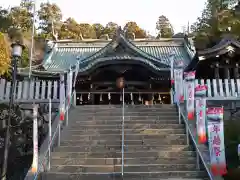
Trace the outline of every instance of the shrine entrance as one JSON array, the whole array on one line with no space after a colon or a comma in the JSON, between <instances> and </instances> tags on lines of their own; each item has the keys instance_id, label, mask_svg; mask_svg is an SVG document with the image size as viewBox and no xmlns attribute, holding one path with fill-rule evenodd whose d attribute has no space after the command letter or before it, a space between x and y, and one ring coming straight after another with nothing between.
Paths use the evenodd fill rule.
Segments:
<instances>
[{"instance_id":1,"label":"shrine entrance","mask_svg":"<svg viewBox=\"0 0 240 180\"><path fill-rule=\"evenodd\" d=\"M171 104L170 94L170 90L171 86L170 81L170 72L168 71L157 72L151 69L141 65L137 64L133 64L127 65L120 64L118 65L106 65L98 68L91 72L86 76L79 76L76 83L76 101L78 105L95 104L112 104L116 105L118 104L122 104L123 98L122 94L122 89L118 89L116 82L119 77L124 78L125 82L125 87L124 100L126 104Z\"/></svg>"}]
</instances>

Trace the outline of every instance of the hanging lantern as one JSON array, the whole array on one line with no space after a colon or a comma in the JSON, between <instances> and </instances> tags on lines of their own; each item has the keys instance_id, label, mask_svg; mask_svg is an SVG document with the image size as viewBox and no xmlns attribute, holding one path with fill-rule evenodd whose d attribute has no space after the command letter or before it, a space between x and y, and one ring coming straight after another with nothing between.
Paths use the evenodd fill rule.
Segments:
<instances>
[{"instance_id":1,"label":"hanging lantern","mask_svg":"<svg viewBox=\"0 0 240 180\"><path fill-rule=\"evenodd\" d=\"M118 88L123 89L125 85L125 81L123 77L121 77L117 79L116 84Z\"/></svg>"}]
</instances>

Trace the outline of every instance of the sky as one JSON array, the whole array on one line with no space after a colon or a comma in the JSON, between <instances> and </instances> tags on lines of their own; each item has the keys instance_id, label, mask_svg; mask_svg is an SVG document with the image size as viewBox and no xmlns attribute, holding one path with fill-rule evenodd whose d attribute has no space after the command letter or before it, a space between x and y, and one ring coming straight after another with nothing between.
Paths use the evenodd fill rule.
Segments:
<instances>
[{"instance_id":1,"label":"sky","mask_svg":"<svg viewBox=\"0 0 240 180\"><path fill-rule=\"evenodd\" d=\"M183 26L187 26L188 22L193 24L200 15L204 7L205 0L48 0L51 3L57 3L61 9L63 14L64 19L69 17L73 17L77 22L82 23L100 23L104 25L111 21L115 22L123 27L126 22L131 21L135 21L140 27L144 29L152 35L156 35L156 31L155 28L157 19L161 15L165 15L170 21L174 28L175 32L183 32ZM21 0L10 0L4 1L0 1L0 6L5 7L9 7L19 5ZM37 8L41 2L47 2L47 0L36 0L37 2Z\"/></svg>"}]
</instances>

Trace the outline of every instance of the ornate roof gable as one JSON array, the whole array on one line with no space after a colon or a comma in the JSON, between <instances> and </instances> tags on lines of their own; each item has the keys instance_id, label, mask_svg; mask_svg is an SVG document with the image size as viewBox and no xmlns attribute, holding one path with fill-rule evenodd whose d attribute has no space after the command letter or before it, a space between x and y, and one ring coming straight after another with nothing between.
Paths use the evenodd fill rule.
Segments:
<instances>
[{"instance_id":1,"label":"ornate roof gable","mask_svg":"<svg viewBox=\"0 0 240 180\"><path fill-rule=\"evenodd\" d=\"M235 39L231 37L224 37L219 43L212 47L201 51L198 51L198 54L200 58L200 60L204 58L205 59L211 57L213 57L217 55L222 55L227 53L231 51L235 51L236 48L240 48L240 42Z\"/></svg>"},{"instance_id":2,"label":"ornate roof gable","mask_svg":"<svg viewBox=\"0 0 240 180\"><path fill-rule=\"evenodd\" d=\"M139 48L127 39L125 38L124 33L121 29L122 28L118 28L114 37L111 42L110 42L104 47L95 53L81 60L80 64L84 64L88 62L92 62L100 58L112 57L114 59L126 59L130 57L130 59L134 57L135 58L141 58L147 61L151 62L155 64L156 63L162 67L169 67L169 65L161 61L162 60L149 54L145 52Z\"/></svg>"}]
</instances>

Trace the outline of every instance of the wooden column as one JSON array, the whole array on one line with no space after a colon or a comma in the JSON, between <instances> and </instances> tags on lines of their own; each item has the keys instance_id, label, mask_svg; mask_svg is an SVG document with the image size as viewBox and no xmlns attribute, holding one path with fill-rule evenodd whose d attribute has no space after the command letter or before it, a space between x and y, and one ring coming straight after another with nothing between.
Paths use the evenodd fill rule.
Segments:
<instances>
[{"instance_id":1,"label":"wooden column","mask_svg":"<svg viewBox=\"0 0 240 180\"><path fill-rule=\"evenodd\" d=\"M239 78L239 65L240 64L236 63L234 69L234 78L237 79Z\"/></svg>"},{"instance_id":2,"label":"wooden column","mask_svg":"<svg viewBox=\"0 0 240 180\"><path fill-rule=\"evenodd\" d=\"M214 70L214 75L215 79L219 79L220 78L219 71L219 63L217 63L219 62L215 63Z\"/></svg>"},{"instance_id":3,"label":"wooden column","mask_svg":"<svg viewBox=\"0 0 240 180\"><path fill-rule=\"evenodd\" d=\"M95 95L92 93L94 89L94 86L91 82L90 87L90 99L92 103L93 106L94 104L94 102L95 98L94 100Z\"/></svg>"},{"instance_id":4,"label":"wooden column","mask_svg":"<svg viewBox=\"0 0 240 180\"><path fill-rule=\"evenodd\" d=\"M230 79L230 75L229 66L229 62L228 58L225 62L226 64L224 68L224 74L225 78L224 76L225 79Z\"/></svg>"}]
</instances>

